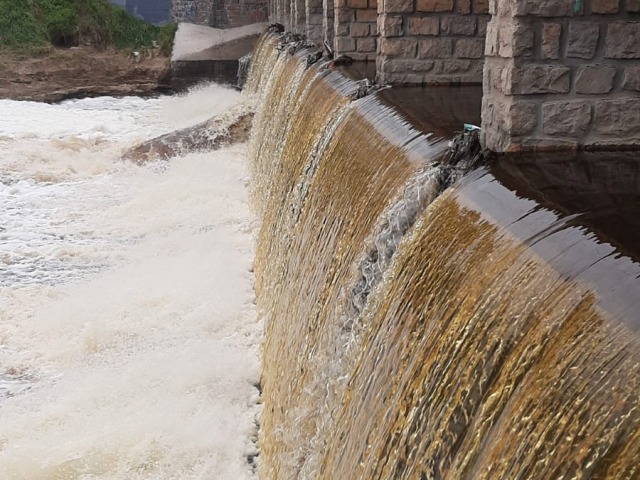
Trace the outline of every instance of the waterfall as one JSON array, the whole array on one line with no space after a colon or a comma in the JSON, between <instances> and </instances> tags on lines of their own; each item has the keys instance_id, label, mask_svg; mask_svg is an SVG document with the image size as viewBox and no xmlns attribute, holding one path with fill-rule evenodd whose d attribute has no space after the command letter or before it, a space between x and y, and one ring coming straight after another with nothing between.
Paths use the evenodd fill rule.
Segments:
<instances>
[{"instance_id":1,"label":"waterfall","mask_svg":"<svg viewBox=\"0 0 640 480\"><path fill-rule=\"evenodd\" d=\"M264 478L390 479L535 478L633 478L640 473L640 349L638 313L640 266L577 222L580 216L565 214L522 197L499 182L493 168L482 167L460 179L473 165L451 165L446 142L415 130L373 94L359 98L359 84L344 77L327 62L310 63L311 51L284 44L275 34L264 36L253 57L246 88L260 98L250 148L254 207L262 218L255 263L257 304L265 320L259 474ZM625 295L617 296L614 285L624 285Z\"/></svg>"}]
</instances>

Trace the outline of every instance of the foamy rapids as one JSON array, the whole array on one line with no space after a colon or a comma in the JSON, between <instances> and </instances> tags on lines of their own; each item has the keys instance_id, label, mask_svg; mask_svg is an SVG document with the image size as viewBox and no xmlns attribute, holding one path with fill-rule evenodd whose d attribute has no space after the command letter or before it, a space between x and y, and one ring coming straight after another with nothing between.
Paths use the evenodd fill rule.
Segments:
<instances>
[{"instance_id":1,"label":"foamy rapids","mask_svg":"<svg viewBox=\"0 0 640 480\"><path fill-rule=\"evenodd\" d=\"M181 96L156 99L102 98L70 101L55 105L0 100L0 480L91 479L253 479L259 375L259 349L262 327L256 317L252 284L253 236L256 220L248 208L245 145L139 166L118 159L122 151L139 141L205 120L243 101L241 94L212 84Z\"/></svg>"}]
</instances>

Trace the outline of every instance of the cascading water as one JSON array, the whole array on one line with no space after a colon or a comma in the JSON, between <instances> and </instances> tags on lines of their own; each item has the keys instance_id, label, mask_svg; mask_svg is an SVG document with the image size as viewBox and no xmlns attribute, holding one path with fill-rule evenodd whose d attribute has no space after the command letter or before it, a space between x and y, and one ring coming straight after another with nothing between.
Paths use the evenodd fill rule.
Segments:
<instances>
[{"instance_id":1,"label":"cascading water","mask_svg":"<svg viewBox=\"0 0 640 480\"><path fill-rule=\"evenodd\" d=\"M561 478L638 478L640 471L640 340L637 333L640 265L577 223L581 216L545 207L503 186L491 169L481 168L438 195L467 168L448 165L444 144L416 132L373 95L355 100L357 87L323 63L309 67L308 51L279 45L277 37L266 35L255 52L247 85L261 96L251 147L254 204L262 217L255 264L258 306L265 319L262 382L264 407L261 419L259 472L262 478L392 479ZM629 201L638 203L637 187Z\"/></svg>"}]
</instances>

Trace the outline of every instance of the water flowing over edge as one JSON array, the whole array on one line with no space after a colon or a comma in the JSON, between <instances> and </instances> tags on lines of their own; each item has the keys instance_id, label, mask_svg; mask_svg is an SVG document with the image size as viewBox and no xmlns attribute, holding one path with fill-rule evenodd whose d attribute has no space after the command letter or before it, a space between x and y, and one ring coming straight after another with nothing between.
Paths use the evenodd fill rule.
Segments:
<instances>
[{"instance_id":1,"label":"water flowing over edge","mask_svg":"<svg viewBox=\"0 0 640 480\"><path fill-rule=\"evenodd\" d=\"M638 337L598 305L597 295L575 277L561 275L517 238L492 220L459 187L437 196L462 173L447 171L443 146L414 131L372 96L353 100L359 87L321 63L309 67L307 52L279 46L283 38L267 34L255 52L247 84L263 101L255 122L251 150L254 204L263 218L256 261L258 304L266 322L262 383L265 408L262 418L260 473L265 478L572 478L580 475L595 478L631 478L638 473L634 460L640 449ZM557 231L574 232L564 223Z\"/></svg>"}]
</instances>

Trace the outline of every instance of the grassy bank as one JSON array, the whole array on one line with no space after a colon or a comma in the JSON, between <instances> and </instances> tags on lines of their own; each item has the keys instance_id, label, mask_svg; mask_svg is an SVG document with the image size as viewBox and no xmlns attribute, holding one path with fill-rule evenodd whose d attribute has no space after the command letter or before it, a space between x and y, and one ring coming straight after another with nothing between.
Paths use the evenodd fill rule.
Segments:
<instances>
[{"instance_id":1,"label":"grassy bank","mask_svg":"<svg viewBox=\"0 0 640 480\"><path fill-rule=\"evenodd\" d=\"M137 50L156 46L165 56L170 54L175 28L174 24L158 27L132 17L126 11L111 4L104 0L0 0L0 46L21 50L36 49L49 46L66 47L81 45L89 45L99 48L133 49Z\"/></svg>"}]
</instances>

